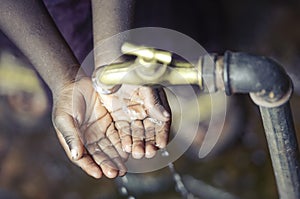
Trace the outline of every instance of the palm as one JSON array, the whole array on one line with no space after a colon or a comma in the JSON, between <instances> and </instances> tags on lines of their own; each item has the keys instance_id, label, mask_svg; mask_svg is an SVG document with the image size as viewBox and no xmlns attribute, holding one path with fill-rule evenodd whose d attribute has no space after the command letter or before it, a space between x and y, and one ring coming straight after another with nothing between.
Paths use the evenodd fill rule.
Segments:
<instances>
[{"instance_id":1,"label":"palm","mask_svg":"<svg viewBox=\"0 0 300 199\"><path fill-rule=\"evenodd\" d=\"M134 158L141 159L144 155L148 158L154 157L157 148L164 148L167 144L170 122L169 108L165 98L165 95L162 89L155 89L148 87L124 85L115 93L110 95L100 95L103 103L112 116L121 139L123 150L129 153L132 152Z\"/></svg>"},{"instance_id":2,"label":"palm","mask_svg":"<svg viewBox=\"0 0 300 199\"><path fill-rule=\"evenodd\" d=\"M91 82L88 78L83 78L76 82L71 84L64 88L58 97L56 98L53 111L54 123L58 136L67 153L72 160L84 170L91 175L95 177L100 177L103 173L109 177L116 177L119 169L119 175L123 175L125 172L125 167L121 158L126 158L127 154L122 151L119 135L115 129L112 119L106 109L102 106L98 95L93 88Z\"/></svg>"}]
</instances>

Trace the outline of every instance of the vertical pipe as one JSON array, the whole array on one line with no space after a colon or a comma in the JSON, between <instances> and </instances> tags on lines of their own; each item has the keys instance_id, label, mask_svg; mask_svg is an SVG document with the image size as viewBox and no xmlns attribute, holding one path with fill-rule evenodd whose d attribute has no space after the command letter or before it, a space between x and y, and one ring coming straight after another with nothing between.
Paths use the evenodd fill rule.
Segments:
<instances>
[{"instance_id":1,"label":"vertical pipe","mask_svg":"<svg viewBox=\"0 0 300 199\"><path fill-rule=\"evenodd\" d=\"M285 199L300 199L300 182L299 153L297 141L292 117L289 102L288 102L278 107L268 108L260 106L261 116L262 114L263 123L271 157L274 171L279 194L280 198Z\"/></svg>"}]
</instances>

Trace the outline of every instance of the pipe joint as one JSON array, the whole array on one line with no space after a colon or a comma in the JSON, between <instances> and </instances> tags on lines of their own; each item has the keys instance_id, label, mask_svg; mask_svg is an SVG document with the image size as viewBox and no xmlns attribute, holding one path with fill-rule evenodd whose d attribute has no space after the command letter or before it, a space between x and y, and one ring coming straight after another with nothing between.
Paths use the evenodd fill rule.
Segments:
<instances>
[{"instance_id":1,"label":"pipe joint","mask_svg":"<svg viewBox=\"0 0 300 199\"><path fill-rule=\"evenodd\" d=\"M223 63L224 61L224 71L223 75L225 86L225 91L228 96L234 93L250 93L251 98L257 105L267 107L276 107L281 105L288 101L292 93L292 83L289 77L281 66L276 62L270 58L255 56L249 54L243 53L235 53L228 51L224 54Z\"/></svg>"}]
</instances>

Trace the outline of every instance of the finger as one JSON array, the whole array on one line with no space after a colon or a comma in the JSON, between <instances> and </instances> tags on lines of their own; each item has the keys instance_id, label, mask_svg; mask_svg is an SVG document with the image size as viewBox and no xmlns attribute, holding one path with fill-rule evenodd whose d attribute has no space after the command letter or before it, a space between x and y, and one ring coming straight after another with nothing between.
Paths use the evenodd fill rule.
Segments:
<instances>
[{"instance_id":1,"label":"finger","mask_svg":"<svg viewBox=\"0 0 300 199\"><path fill-rule=\"evenodd\" d=\"M74 120L72 116L65 114L67 115L58 116L54 116L53 122L58 136L62 136L62 138L68 147L67 150L65 148L66 153L70 152L70 156L69 157L74 160L79 160L82 156L84 151L84 147L81 140L79 136L80 133Z\"/></svg>"},{"instance_id":2,"label":"finger","mask_svg":"<svg viewBox=\"0 0 300 199\"><path fill-rule=\"evenodd\" d=\"M131 131L129 122L122 120L124 121L115 121L115 126L118 130L120 139L121 139L122 148L125 152L130 153L131 153L132 147Z\"/></svg>"},{"instance_id":3,"label":"finger","mask_svg":"<svg viewBox=\"0 0 300 199\"><path fill-rule=\"evenodd\" d=\"M167 144L169 136L170 122L168 121L166 122L161 123L163 124L157 124L155 125L156 141L156 146L160 148L165 148Z\"/></svg>"},{"instance_id":4,"label":"finger","mask_svg":"<svg viewBox=\"0 0 300 199\"><path fill-rule=\"evenodd\" d=\"M117 131L115 128L113 123L111 123L111 124L108 128L106 132L106 135L110 141L117 151L121 158L124 158L122 159L127 160L128 156L128 152L127 154L122 148L121 140Z\"/></svg>"},{"instance_id":5,"label":"finger","mask_svg":"<svg viewBox=\"0 0 300 199\"><path fill-rule=\"evenodd\" d=\"M98 165L94 162L90 155L84 154L80 159L76 160L72 160L71 155L71 153L67 144L64 138L61 133L58 133L58 138L61 144L66 152L68 156L72 161L75 164L80 167L89 175L97 179L102 177L102 172Z\"/></svg>"},{"instance_id":6,"label":"finger","mask_svg":"<svg viewBox=\"0 0 300 199\"><path fill-rule=\"evenodd\" d=\"M151 158L155 156L157 149L155 141L155 124L149 119L151 118L147 118L143 121L145 132L145 146L146 144L145 151L145 157L147 158Z\"/></svg>"},{"instance_id":7,"label":"finger","mask_svg":"<svg viewBox=\"0 0 300 199\"><path fill-rule=\"evenodd\" d=\"M105 176L106 176L109 178L115 178L118 174L118 170L116 166L111 160L109 156L102 150L100 145L98 143L95 143L87 145L87 148L94 160L100 167ZM103 145L103 140L102 143Z\"/></svg>"},{"instance_id":8,"label":"finger","mask_svg":"<svg viewBox=\"0 0 300 199\"><path fill-rule=\"evenodd\" d=\"M113 122L106 128L103 126L102 122L96 122L89 126L86 130L85 135L87 143L87 147L89 152L93 157L102 170L105 175L110 178L114 178L119 173L119 169L121 174L126 172L126 167L119 162L117 158L121 160L119 154L113 144L110 140L111 139L116 143L114 144L119 144L120 151L124 157L128 154L122 151L119 137L117 132L114 128ZM116 161L116 164L113 162Z\"/></svg>"},{"instance_id":9,"label":"finger","mask_svg":"<svg viewBox=\"0 0 300 199\"><path fill-rule=\"evenodd\" d=\"M108 158L107 162L109 161L112 163L114 163L114 169L117 169L119 175L124 175L126 172L126 168L118 153L115 148L109 140L110 139L104 138L98 142L98 146L99 145L101 150L107 155L109 159ZM106 170L102 169L104 173L106 172L104 171Z\"/></svg>"},{"instance_id":10,"label":"finger","mask_svg":"<svg viewBox=\"0 0 300 199\"><path fill-rule=\"evenodd\" d=\"M124 176L126 174L127 170L126 165L125 167L124 163L121 158L117 157L118 158L114 158L113 161L117 166L119 169L119 176Z\"/></svg>"},{"instance_id":11,"label":"finger","mask_svg":"<svg viewBox=\"0 0 300 199\"><path fill-rule=\"evenodd\" d=\"M101 170L97 164L95 162L91 156L87 154L85 154L81 159L74 161L75 164L82 168L82 170L86 172L89 175L97 179L101 178L103 174Z\"/></svg>"},{"instance_id":12,"label":"finger","mask_svg":"<svg viewBox=\"0 0 300 199\"><path fill-rule=\"evenodd\" d=\"M156 91L157 94L158 92L159 99L161 104L164 108L169 114L169 120L167 121L171 120L172 116L171 118L171 108L168 101L166 93L163 88L157 88Z\"/></svg>"},{"instance_id":13,"label":"finger","mask_svg":"<svg viewBox=\"0 0 300 199\"><path fill-rule=\"evenodd\" d=\"M159 98L159 94L156 91L156 90L149 87L142 87L139 89L139 93L140 97L144 100L144 105L150 117L154 118L161 121L168 121L170 117L170 113L162 106Z\"/></svg>"},{"instance_id":14,"label":"finger","mask_svg":"<svg viewBox=\"0 0 300 199\"><path fill-rule=\"evenodd\" d=\"M165 92L163 88L158 88L157 90L161 103L164 107L170 114L169 120L165 121L165 124L164 122L161 128L158 124L156 127L156 142L158 147L161 148L165 148L167 144L169 137L170 128L171 124L171 109L167 100L167 98Z\"/></svg>"},{"instance_id":15,"label":"finger","mask_svg":"<svg viewBox=\"0 0 300 199\"><path fill-rule=\"evenodd\" d=\"M171 118L171 109L169 104L167 98L166 94L163 88L158 88L157 90L156 88L157 94L158 92L159 98L161 103L165 109L170 115L169 114L169 118Z\"/></svg>"},{"instance_id":16,"label":"finger","mask_svg":"<svg viewBox=\"0 0 300 199\"><path fill-rule=\"evenodd\" d=\"M144 155L145 151L144 150L144 137L145 139L144 133L144 129L142 121L136 120L131 123L132 138L133 142L132 147L132 154L133 158L137 159L141 159Z\"/></svg>"}]
</instances>

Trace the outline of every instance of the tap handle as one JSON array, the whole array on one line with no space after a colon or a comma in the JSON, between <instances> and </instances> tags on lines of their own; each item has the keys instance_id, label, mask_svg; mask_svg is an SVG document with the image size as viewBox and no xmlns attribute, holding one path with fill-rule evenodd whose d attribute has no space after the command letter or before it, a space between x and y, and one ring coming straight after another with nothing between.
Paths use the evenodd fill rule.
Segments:
<instances>
[{"instance_id":1,"label":"tap handle","mask_svg":"<svg viewBox=\"0 0 300 199\"><path fill-rule=\"evenodd\" d=\"M156 49L143 46L141 46L135 45L127 42L122 45L121 50L123 54L132 55L136 56L144 61L149 62L160 62L167 65L171 63L172 59L172 53L168 52L169 51L156 50Z\"/></svg>"}]
</instances>

